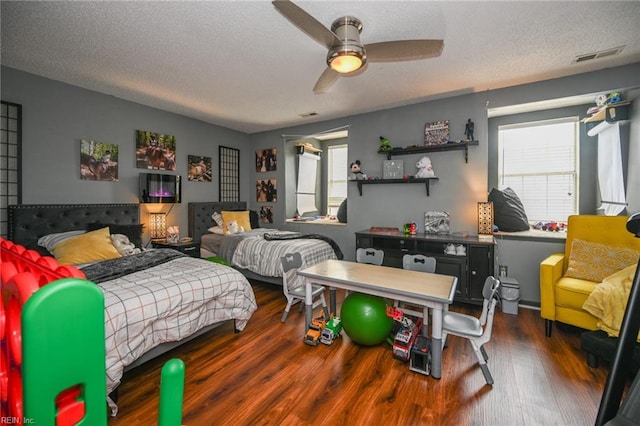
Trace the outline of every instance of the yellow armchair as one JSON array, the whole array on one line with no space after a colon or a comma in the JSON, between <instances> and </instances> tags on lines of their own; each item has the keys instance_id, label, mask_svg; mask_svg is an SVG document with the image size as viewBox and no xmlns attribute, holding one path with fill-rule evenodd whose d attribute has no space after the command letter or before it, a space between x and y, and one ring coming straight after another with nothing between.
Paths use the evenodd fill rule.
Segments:
<instances>
[{"instance_id":1,"label":"yellow armchair","mask_svg":"<svg viewBox=\"0 0 640 426\"><path fill-rule=\"evenodd\" d=\"M595 330L598 319L581 308L583 304L599 282L566 276L573 241L577 239L620 248L630 248L640 251L640 238L636 238L626 230L627 216L574 215L569 217L565 252L552 254L540 263L540 281L541 317L545 319L545 333L547 337L551 336L553 322L557 321L589 330Z\"/></svg>"}]
</instances>

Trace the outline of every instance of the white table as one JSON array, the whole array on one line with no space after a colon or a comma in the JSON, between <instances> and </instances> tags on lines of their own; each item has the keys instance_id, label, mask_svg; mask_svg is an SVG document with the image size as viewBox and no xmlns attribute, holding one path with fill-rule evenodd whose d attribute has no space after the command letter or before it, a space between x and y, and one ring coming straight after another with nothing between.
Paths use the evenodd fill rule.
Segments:
<instances>
[{"instance_id":1,"label":"white table","mask_svg":"<svg viewBox=\"0 0 640 426\"><path fill-rule=\"evenodd\" d=\"M305 279L306 291L306 323L304 327L308 328L312 318L312 282L328 286L331 292L330 301L330 311L334 314L336 309L335 298L335 289L339 288L382 297L409 303L415 305L422 306L424 318L428 318L428 310L432 309L432 341L431 345L432 357L431 375L435 378L441 378L442 354L442 314L453 301L457 283L457 277L401 269L339 260L327 260L307 268L301 269L296 272Z\"/></svg>"}]
</instances>

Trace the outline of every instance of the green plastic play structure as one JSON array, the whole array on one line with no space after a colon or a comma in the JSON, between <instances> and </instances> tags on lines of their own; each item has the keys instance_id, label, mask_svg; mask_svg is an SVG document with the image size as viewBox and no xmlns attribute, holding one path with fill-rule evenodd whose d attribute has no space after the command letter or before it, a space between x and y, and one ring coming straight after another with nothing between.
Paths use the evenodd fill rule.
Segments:
<instances>
[{"instance_id":1,"label":"green plastic play structure","mask_svg":"<svg viewBox=\"0 0 640 426\"><path fill-rule=\"evenodd\" d=\"M44 257L0 238L1 261L0 266L0 352L0 384L7 383L0 395L0 419L5 423L70 426L74 425L107 426L107 407L105 353L104 296L99 286L78 276L85 276L75 268L62 267L52 258ZM159 426L180 426L182 422L185 364L179 359L171 359L164 366L161 373Z\"/></svg>"},{"instance_id":2,"label":"green plastic play structure","mask_svg":"<svg viewBox=\"0 0 640 426\"><path fill-rule=\"evenodd\" d=\"M85 280L74 278L67 278L45 285L33 294L25 303L22 310L23 340L23 387L24 413L26 418L33 419L40 425L39 419L64 418L70 424L93 426L106 425L105 407L106 395L104 316L104 297L99 287ZM55 406L56 399L62 391L67 392L69 400L62 404L60 413Z\"/></svg>"},{"instance_id":3,"label":"green plastic play structure","mask_svg":"<svg viewBox=\"0 0 640 426\"><path fill-rule=\"evenodd\" d=\"M108 424L105 413L106 393L104 318L104 297L99 287L88 281L69 277L44 286L28 299L22 309L23 358L24 418L34 420L36 424L50 424L40 419L56 419L56 425L100 426ZM162 367L158 426L180 426L182 422L185 364L179 359L171 359Z\"/></svg>"}]
</instances>

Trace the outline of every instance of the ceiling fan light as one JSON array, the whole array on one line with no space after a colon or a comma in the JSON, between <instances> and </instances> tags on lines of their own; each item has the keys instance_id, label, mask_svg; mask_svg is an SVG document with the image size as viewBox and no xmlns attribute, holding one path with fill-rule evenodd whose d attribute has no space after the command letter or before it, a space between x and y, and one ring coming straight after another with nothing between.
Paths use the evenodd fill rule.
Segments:
<instances>
[{"instance_id":1,"label":"ceiling fan light","mask_svg":"<svg viewBox=\"0 0 640 426\"><path fill-rule=\"evenodd\" d=\"M361 56L355 52L338 52L334 57L329 60L329 66L336 71L340 73L349 73L357 70L361 68L364 64L363 60Z\"/></svg>"}]
</instances>

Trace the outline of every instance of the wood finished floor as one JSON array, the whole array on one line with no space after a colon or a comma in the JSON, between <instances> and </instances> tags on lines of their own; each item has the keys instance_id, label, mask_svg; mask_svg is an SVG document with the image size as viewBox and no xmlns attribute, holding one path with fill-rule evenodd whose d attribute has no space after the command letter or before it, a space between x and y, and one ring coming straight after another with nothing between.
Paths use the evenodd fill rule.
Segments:
<instances>
[{"instance_id":1,"label":"wood finished floor","mask_svg":"<svg viewBox=\"0 0 640 426\"><path fill-rule=\"evenodd\" d=\"M536 310L520 309L517 316L497 312L492 340L486 346L489 357L489 366L495 381L494 387L486 385L469 341L452 336L443 354L442 379L438 380L409 371L408 365L393 358L389 346L364 347L353 344L347 336L328 346L311 347L302 343L304 314L294 309L284 325L279 320L286 301L279 286L252 281L259 307L243 332L234 335L231 323L220 327L180 348L126 374L120 387L118 416L109 420L109 425L154 425L157 421L160 368L171 357L180 357L186 364L183 424L188 425L551 425L593 425L596 417L608 370L604 364L599 369L590 369L580 348L579 334L554 327L552 338L544 337L544 324ZM479 308L455 304L450 310L479 314Z\"/></svg>"}]
</instances>

